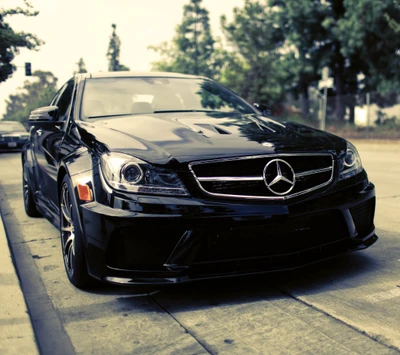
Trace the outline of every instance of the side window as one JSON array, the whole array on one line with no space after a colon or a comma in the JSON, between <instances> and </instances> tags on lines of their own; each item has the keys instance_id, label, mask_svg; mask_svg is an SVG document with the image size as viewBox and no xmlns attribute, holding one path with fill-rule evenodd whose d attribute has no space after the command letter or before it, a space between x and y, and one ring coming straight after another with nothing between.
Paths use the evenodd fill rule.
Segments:
<instances>
[{"instance_id":1,"label":"side window","mask_svg":"<svg viewBox=\"0 0 400 355\"><path fill-rule=\"evenodd\" d=\"M55 98L54 102L51 104L58 106L59 110L59 116L58 120L63 121L67 119L69 111L69 108L71 104L74 86L75 85L75 81L74 80L70 80L61 88L59 96Z\"/></svg>"},{"instance_id":2,"label":"side window","mask_svg":"<svg viewBox=\"0 0 400 355\"><path fill-rule=\"evenodd\" d=\"M64 87L65 85L57 92L49 105L50 106L56 105L56 103L60 95L64 89Z\"/></svg>"}]
</instances>

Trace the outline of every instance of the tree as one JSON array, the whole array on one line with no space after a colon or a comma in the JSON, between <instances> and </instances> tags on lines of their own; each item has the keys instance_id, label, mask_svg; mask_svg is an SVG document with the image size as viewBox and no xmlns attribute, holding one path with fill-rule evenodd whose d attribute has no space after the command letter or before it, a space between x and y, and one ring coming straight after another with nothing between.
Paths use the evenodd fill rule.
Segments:
<instances>
[{"instance_id":1,"label":"tree","mask_svg":"<svg viewBox=\"0 0 400 355\"><path fill-rule=\"evenodd\" d=\"M8 100L6 100L6 112L3 116L4 121L5 120L19 121L25 124L28 122L28 118L31 111L39 107L48 106L56 93L57 78L50 72L37 70L33 73L34 81L26 80L22 88L19 88L17 93L13 95L10 95Z\"/></svg>"},{"instance_id":2,"label":"tree","mask_svg":"<svg viewBox=\"0 0 400 355\"><path fill-rule=\"evenodd\" d=\"M188 74L200 75L212 78L216 78L220 72L221 68L224 64L224 52L221 47L216 48L217 44L212 35L209 20L208 10L201 7L202 0L190 0L188 4L184 6L183 13L183 18L181 24L177 27L175 36L171 43L164 42L157 46L150 46L149 48L159 53L162 60L153 63L153 69L163 71L167 71L178 72Z\"/></svg>"},{"instance_id":3,"label":"tree","mask_svg":"<svg viewBox=\"0 0 400 355\"><path fill-rule=\"evenodd\" d=\"M384 15L389 25L396 33L400 33L400 23L397 19L397 21L392 17L390 13L386 12L385 13ZM400 7L400 1L398 0L394 0L394 5L397 9L397 11Z\"/></svg>"},{"instance_id":4,"label":"tree","mask_svg":"<svg viewBox=\"0 0 400 355\"><path fill-rule=\"evenodd\" d=\"M367 79L365 83L366 85L366 90L376 90L382 92L400 89L400 59L399 55L400 47L400 38L396 26L400 21L400 9L398 1L394 0L383 0L379 1L369 0L344 0L344 4L346 11L343 17L338 23L335 31L338 38L341 42L342 54L347 58L351 58L355 56L359 67L359 71L363 73ZM389 26L385 14L390 14L390 19Z\"/></svg>"},{"instance_id":5,"label":"tree","mask_svg":"<svg viewBox=\"0 0 400 355\"><path fill-rule=\"evenodd\" d=\"M300 96L302 105L302 113L305 118L309 116L309 87L319 79L319 72L322 66L326 64L324 61L324 51L319 50L321 44L327 39L327 32L322 24L327 12L326 6L322 3L318 1L276 0L270 0L269 5L274 8L277 14L279 26L282 30L285 38L284 45L284 57L288 67L293 71L292 80L293 80L292 89L293 93Z\"/></svg>"},{"instance_id":6,"label":"tree","mask_svg":"<svg viewBox=\"0 0 400 355\"><path fill-rule=\"evenodd\" d=\"M26 48L32 50L34 50L45 43L32 34L24 32L15 32L5 20L5 17L20 14L26 16L37 16L39 11L33 11L31 5L25 0L24 1L27 8L18 7L13 9L0 9L0 82L5 81L16 69L12 62L14 58L19 52L19 48Z\"/></svg>"},{"instance_id":7,"label":"tree","mask_svg":"<svg viewBox=\"0 0 400 355\"><path fill-rule=\"evenodd\" d=\"M87 71L85 63L83 59L84 58L80 58L78 62L76 63L77 67L77 71L74 71L74 74L81 73L87 73Z\"/></svg>"},{"instance_id":8,"label":"tree","mask_svg":"<svg viewBox=\"0 0 400 355\"><path fill-rule=\"evenodd\" d=\"M310 0L306 1L290 0L270 0L270 5L281 9L279 13L288 43L293 45L298 56L297 66L299 75L297 85L305 94L305 89L316 80L315 75L325 66L329 67L334 78L334 92L336 96L335 110L337 119L343 122L346 111L346 106L350 107L350 117L354 117L353 112L354 104L346 99L346 94L355 95L359 90L357 75L363 73L367 79L369 89L377 89L389 86L387 81L392 77L391 84L398 83L398 75L400 71L398 51L399 47L399 38L389 26L385 17L385 13L390 13L394 22L399 18L399 10L395 5L396 0Z\"/></svg>"},{"instance_id":9,"label":"tree","mask_svg":"<svg viewBox=\"0 0 400 355\"><path fill-rule=\"evenodd\" d=\"M119 37L116 33L116 24L112 24L112 29L113 29L112 33L110 37L109 48L108 46L107 57L109 62L108 69L110 71L129 71L128 67L120 63L120 52L121 42Z\"/></svg>"},{"instance_id":10,"label":"tree","mask_svg":"<svg viewBox=\"0 0 400 355\"><path fill-rule=\"evenodd\" d=\"M264 2L247 0L243 8L234 8L234 18L229 24L225 16L221 16L221 23L228 43L232 49L229 53L229 63L223 71L223 82L225 83L251 102L258 101L270 106L282 98L287 73L283 73L281 60L283 56L281 50L284 39L282 29L278 26L276 12Z\"/></svg>"}]
</instances>

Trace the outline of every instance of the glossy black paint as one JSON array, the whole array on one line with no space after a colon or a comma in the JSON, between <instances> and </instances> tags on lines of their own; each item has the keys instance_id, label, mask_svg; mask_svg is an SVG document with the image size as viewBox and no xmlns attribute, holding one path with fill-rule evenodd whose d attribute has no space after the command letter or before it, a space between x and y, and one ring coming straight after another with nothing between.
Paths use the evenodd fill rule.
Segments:
<instances>
[{"instance_id":1,"label":"glossy black paint","mask_svg":"<svg viewBox=\"0 0 400 355\"><path fill-rule=\"evenodd\" d=\"M289 269L308 264L341 252L365 248L377 241L372 220L373 214L369 218L368 231L362 235L357 230L351 209L368 203L375 207L374 186L369 182L365 172L339 182L337 169L332 183L318 191L286 201L233 200L228 198L211 198L195 188L187 165L193 161L268 154L329 153L336 162L346 154L346 141L328 133L294 123L280 123L257 113L246 115L228 113L184 112L135 115L109 119L85 120L80 119L80 106L85 80L90 74L75 77L70 109L63 120L33 121L29 141L23 148L22 159L28 169L28 178L39 210L57 226L59 222L59 199L60 183L66 174L75 189L78 183L84 182L92 188L95 201L87 203L79 200L75 190L76 204L79 208L81 230L83 234L89 273L96 278L118 283L165 283L186 281L196 279ZM303 233L309 220L320 213L336 215L343 222L344 234L337 247L329 249L329 243L316 247L314 255L308 255L304 250L277 253L255 258L258 262L247 264L252 257L228 267L226 262L196 263L196 258L206 243L217 243L220 235L229 236L232 231L244 231L251 235L252 230L287 224L291 225L290 234ZM190 197L151 196L115 191L105 182L101 172L100 155L105 152L122 152L159 166L173 168L190 191ZM160 256L152 265L146 263L137 268L115 267L119 262L112 252L118 237L130 246L129 233L134 234L137 247L148 247L146 254ZM274 263L272 258L293 258L298 261ZM161 244L146 245L146 238L161 240ZM217 135L212 126L222 127L225 133ZM113 278L121 278L125 281L117 281ZM159 249L167 250L164 255ZM165 240L160 237L165 232Z\"/></svg>"},{"instance_id":2,"label":"glossy black paint","mask_svg":"<svg viewBox=\"0 0 400 355\"><path fill-rule=\"evenodd\" d=\"M332 153L336 157L344 154L346 147L345 141L328 133L297 124L291 123L283 125L261 116L253 115L196 113L186 113L169 113L127 117L77 123L77 128L83 142L94 149L117 151L126 153L156 164L167 165L174 161L178 163L185 163L200 159L204 160L208 159L250 155L309 152L311 151ZM228 133L223 135L204 129L206 125L212 126L216 125L224 127ZM260 125L268 128L266 131L259 128ZM270 146L263 146L265 142Z\"/></svg>"}]
</instances>

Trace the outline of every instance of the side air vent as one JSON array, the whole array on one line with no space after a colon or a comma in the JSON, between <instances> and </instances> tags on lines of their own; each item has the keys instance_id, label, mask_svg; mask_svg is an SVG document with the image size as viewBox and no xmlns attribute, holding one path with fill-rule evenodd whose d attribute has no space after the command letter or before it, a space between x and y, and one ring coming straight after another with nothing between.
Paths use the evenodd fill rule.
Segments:
<instances>
[{"instance_id":1,"label":"side air vent","mask_svg":"<svg viewBox=\"0 0 400 355\"><path fill-rule=\"evenodd\" d=\"M207 136L209 134L206 134L211 132L214 134L222 134L227 135L231 134L231 133L217 126L210 124L196 124L194 125L200 127L202 132Z\"/></svg>"}]
</instances>

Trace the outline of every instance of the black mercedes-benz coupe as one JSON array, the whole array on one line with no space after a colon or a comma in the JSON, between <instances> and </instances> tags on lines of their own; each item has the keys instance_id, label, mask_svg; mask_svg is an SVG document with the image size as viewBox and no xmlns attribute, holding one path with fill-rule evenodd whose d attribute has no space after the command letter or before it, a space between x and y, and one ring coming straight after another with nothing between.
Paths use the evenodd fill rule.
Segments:
<instances>
[{"instance_id":1,"label":"black mercedes-benz coupe","mask_svg":"<svg viewBox=\"0 0 400 355\"><path fill-rule=\"evenodd\" d=\"M374 231L375 191L363 168L356 148L348 141L328 133L295 123L282 123L261 115L259 111L225 87L205 78L171 73L120 73L79 74L62 87L49 105L32 111L29 120L32 126L30 137L22 152L24 204L28 216L43 215L59 227L65 269L70 282L78 287L86 287L93 278L112 283L127 285L144 283L163 284L210 278L292 269L349 251L364 249L378 240Z\"/></svg>"}]
</instances>

